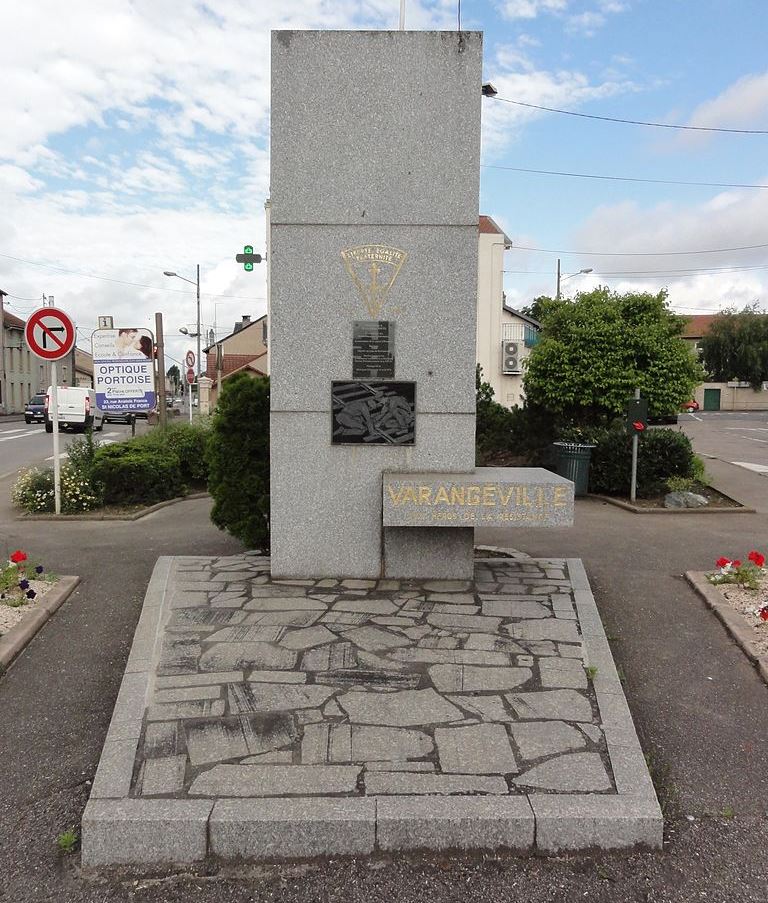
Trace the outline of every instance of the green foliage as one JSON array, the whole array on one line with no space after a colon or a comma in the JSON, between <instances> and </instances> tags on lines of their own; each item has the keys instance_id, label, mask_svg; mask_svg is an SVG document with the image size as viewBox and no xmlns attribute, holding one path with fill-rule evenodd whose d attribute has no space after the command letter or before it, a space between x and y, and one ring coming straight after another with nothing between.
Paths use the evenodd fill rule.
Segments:
<instances>
[{"instance_id":1,"label":"green foliage","mask_svg":"<svg viewBox=\"0 0 768 903\"><path fill-rule=\"evenodd\" d=\"M91 482L96 451L99 446L98 440L94 438L92 430L88 429L82 439L74 439L67 448L68 457L70 466L86 480Z\"/></svg>"},{"instance_id":2,"label":"green foliage","mask_svg":"<svg viewBox=\"0 0 768 903\"><path fill-rule=\"evenodd\" d=\"M520 312L529 317L541 323L545 317L550 306L556 303L553 299L547 296L537 296L530 305L519 308Z\"/></svg>"},{"instance_id":3,"label":"green foliage","mask_svg":"<svg viewBox=\"0 0 768 903\"><path fill-rule=\"evenodd\" d=\"M99 448L97 452L93 470L93 482L102 488L104 504L150 504L182 495L184 488L179 457L170 450L156 447L151 444L130 441Z\"/></svg>"},{"instance_id":4,"label":"green foliage","mask_svg":"<svg viewBox=\"0 0 768 903\"><path fill-rule=\"evenodd\" d=\"M578 423L602 423L623 413L636 386L648 400L650 415L662 415L676 410L691 397L694 387L703 379L703 372L681 336L684 321L668 310L666 292L619 294L601 287L591 292L578 294L574 300L546 301L541 308L542 327L539 341L528 357L524 383L528 403Z\"/></svg>"},{"instance_id":5,"label":"green foliage","mask_svg":"<svg viewBox=\"0 0 768 903\"><path fill-rule=\"evenodd\" d=\"M14 505L30 513L52 513L55 509L54 473L52 469L43 469L32 468L21 473L12 489L11 496ZM101 504L100 494L94 487L91 481L72 465L68 463L62 465L60 472L61 480L61 511L66 514L78 513L96 508Z\"/></svg>"},{"instance_id":6,"label":"green foliage","mask_svg":"<svg viewBox=\"0 0 768 903\"><path fill-rule=\"evenodd\" d=\"M688 492L692 491L696 480L692 477L684 477L674 476L667 479L666 483L667 489L671 492Z\"/></svg>"},{"instance_id":7,"label":"green foliage","mask_svg":"<svg viewBox=\"0 0 768 903\"><path fill-rule=\"evenodd\" d=\"M56 844L59 850L66 854L72 854L77 848L79 839L75 829L69 829L58 836L56 840Z\"/></svg>"},{"instance_id":8,"label":"green foliage","mask_svg":"<svg viewBox=\"0 0 768 903\"><path fill-rule=\"evenodd\" d=\"M710 485L711 479L707 473L703 459L695 454L694 456L692 466L692 473L694 481L698 483L706 486Z\"/></svg>"},{"instance_id":9,"label":"green foliage","mask_svg":"<svg viewBox=\"0 0 768 903\"><path fill-rule=\"evenodd\" d=\"M682 432L666 429L651 429L639 436L637 480L637 496L649 497L663 493L671 477L691 478L693 474L693 452L690 441ZM605 434L592 453L590 475L590 491L612 495L629 496L631 480L631 438L624 431L613 430Z\"/></svg>"},{"instance_id":10,"label":"green foliage","mask_svg":"<svg viewBox=\"0 0 768 903\"><path fill-rule=\"evenodd\" d=\"M210 420L206 418L192 423L172 423L164 429L156 429L134 440L130 440L132 444L141 445L155 448L178 458L182 481L188 485L203 485L207 482L208 472L206 457L207 446L211 433Z\"/></svg>"},{"instance_id":11,"label":"green foliage","mask_svg":"<svg viewBox=\"0 0 768 903\"><path fill-rule=\"evenodd\" d=\"M754 390L760 390L764 381L768 381L768 314L761 312L755 303L739 312L734 309L727 310L714 320L701 342L702 360L713 380L726 382L732 380L748 381Z\"/></svg>"},{"instance_id":12,"label":"green foliage","mask_svg":"<svg viewBox=\"0 0 768 903\"><path fill-rule=\"evenodd\" d=\"M253 378L242 372L225 381L212 422L212 430L207 452L209 471L209 490L214 500L211 517L214 523L242 541L247 547L269 550L270 477L269 444L269 380L265 378Z\"/></svg>"},{"instance_id":13,"label":"green foliage","mask_svg":"<svg viewBox=\"0 0 768 903\"><path fill-rule=\"evenodd\" d=\"M170 380L175 392L177 392L178 388L181 383L181 373L177 365L173 364L167 371L166 375Z\"/></svg>"}]
</instances>

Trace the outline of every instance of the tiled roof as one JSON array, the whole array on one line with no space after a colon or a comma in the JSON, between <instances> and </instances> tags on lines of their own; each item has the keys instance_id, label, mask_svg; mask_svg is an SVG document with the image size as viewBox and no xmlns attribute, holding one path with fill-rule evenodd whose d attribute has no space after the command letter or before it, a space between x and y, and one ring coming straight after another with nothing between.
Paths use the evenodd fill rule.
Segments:
<instances>
[{"instance_id":1,"label":"tiled roof","mask_svg":"<svg viewBox=\"0 0 768 903\"><path fill-rule=\"evenodd\" d=\"M503 236L505 244L511 247L511 241L491 217L484 215L480 215L479 220L479 232L482 234L498 234Z\"/></svg>"},{"instance_id":2,"label":"tiled roof","mask_svg":"<svg viewBox=\"0 0 768 903\"><path fill-rule=\"evenodd\" d=\"M25 325L25 321L5 310L3 314L4 325L16 328L24 329Z\"/></svg>"},{"instance_id":3,"label":"tiled roof","mask_svg":"<svg viewBox=\"0 0 768 903\"><path fill-rule=\"evenodd\" d=\"M696 315L689 317L682 333L682 337L687 338L700 338L708 332L712 322L720 316L720 314L704 314L702 315Z\"/></svg>"}]
</instances>

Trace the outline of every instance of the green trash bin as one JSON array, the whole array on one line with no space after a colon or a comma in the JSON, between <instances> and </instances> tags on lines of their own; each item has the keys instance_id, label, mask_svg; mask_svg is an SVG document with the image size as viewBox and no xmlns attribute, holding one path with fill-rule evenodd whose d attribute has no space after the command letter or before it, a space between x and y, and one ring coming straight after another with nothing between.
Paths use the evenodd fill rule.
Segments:
<instances>
[{"instance_id":1,"label":"green trash bin","mask_svg":"<svg viewBox=\"0 0 768 903\"><path fill-rule=\"evenodd\" d=\"M588 490L589 468L592 449L596 446L592 444L560 441L553 443L556 454L555 470L558 474L572 481L575 486L575 496L585 496Z\"/></svg>"}]
</instances>

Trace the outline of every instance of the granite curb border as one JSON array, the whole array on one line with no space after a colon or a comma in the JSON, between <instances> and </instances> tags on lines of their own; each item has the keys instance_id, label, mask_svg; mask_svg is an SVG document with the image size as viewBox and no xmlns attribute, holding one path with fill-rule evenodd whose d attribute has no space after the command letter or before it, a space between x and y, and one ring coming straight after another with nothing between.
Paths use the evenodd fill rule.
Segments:
<instances>
[{"instance_id":1,"label":"granite curb border","mask_svg":"<svg viewBox=\"0 0 768 903\"><path fill-rule=\"evenodd\" d=\"M84 514L80 515L32 514L20 515L14 519L18 521L62 521L66 522L79 521L93 522L98 521L135 521L145 517L163 508L190 500L210 497L208 492L202 491L171 499L160 502L134 513L122 515L105 513L100 515L96 513L91 515Z\"/></svg>"},{"instance_id":2,"label":"granite curb border","mask_svg":"<svg viewBox=\"0 0 768 903\"><path fill-rule=\"evenodd\" d=\"M714 612L735 642L755 665L763 681L768 684L768 655L760 655L755 649L752 638L752 628L743 616L731 606L727 602L717 588L706 579L706 572L687 571L684 576L695 591Z\"/></svg>"},{"instance_id":3,"label":"granite curb border","mask_svg":"<svg viewBox=\"0 0 768 903\"><path fill-rule=\"evenodd\" d=\"M0 637L0 669L5 670L28 644L59 607L65 602L80 583L80 576L60 576L56 584L42 597L35 611Z\"/></svg>"},{"instance_id":4,"label":"granite curb border","mask_svg":"<svg viewBox=\"0 0 768 903\"><path fill-rule=\"evenodd\" d=\"M720 490L716 490L722 495L734 501L740 507L709 507L668 509L664 508L648 508L637 506L623 500L600 494L588 493L587 498L595 499L637 514L662 515L677 515L694 514L698 515L713 514L752 514L757 513L755 508L744 506L739 502Z\"/></svg>"},{"instance_id":5,"label":"granite curb border","mask_svg":"<svg viewBox=\"0 0 768 903\"><path fill-rule=\"evenodd\" d=\"M592 675L617 790L613 795L524 793L514 796L416 796L177 799L139 799L128 797L144 712L151 691L161 622L166 618L166 588L178 562L195 561L194 557L159 559L152 575L89 800L82 818L82 866L88 870L120 866L151 867L199 863L207 858L258 861L298 860L324 856L355 856L397 851L506 850L528 854L547 854L605 849L662 848L663 818L583 564L580 559L565 559L582 629L586 665L597 670Z\"/></svg>"}]
</instances>

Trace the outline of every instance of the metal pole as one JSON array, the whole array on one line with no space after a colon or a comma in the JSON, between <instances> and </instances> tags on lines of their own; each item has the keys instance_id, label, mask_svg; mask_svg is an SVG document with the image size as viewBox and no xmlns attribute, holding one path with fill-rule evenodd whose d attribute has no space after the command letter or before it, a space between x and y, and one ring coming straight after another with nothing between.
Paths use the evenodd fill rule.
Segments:
<instances>
[{"instance_id":1,"label":"metal pole","mask_svg":"<svg viewBox=\"0 0 768 903\"><path fill-rule=\"evenodd\" d=\"M192 384L188 382L188 396L189 418L189 422L192 423Z\"/></svg>"},{"instance_id":2,"label":"metal pole","mask_svg":"<svg viewBox=\"0 0 768 903\"><path fill-rule=\"evenodd\" d=\"M3 299L7 293L0 289L0 407L5 408L7 413L8 404L6 396L7 392L7 383L6 377L5 354L4 321L4 310Z\"/></svg>"},{"instance_id":3,"label":"metal pole","mask_svg":"<svg viewBox=\"0 0 768 903\"><path fill-rule=\"evenodd\" d=\"M638 448L639 442L639 435L636 430L633 435L632 444L631 484L630 495L630 501L634 503L636 499L637 473ZM634 399L640 399L640 389L636 388L634 392Z\"/></svg>"},{"instance_id":4,"label":"metal pole","mask_svg":"<svg viewBox=\"0 0 768 903\"><path fill-rule=\"evenodd\" d=\"M556 300L560 300L561 290L561 262L559 258L557 260L557 275L556 296Z\"/></svg>"},{"instance_id":5,"label":"metal pole","mask_svg":"<svg viewBox=\"0 0 768 903\"><path fill-rule=\"evenodd\" d=\"M162 313L156 311L155 318L155 331L157 350L157 390L159 421L161 429L165 428L167 424L167 416L165 382L165 371L163 321Z\"/></svg>"},{"instance_id":6,"label":"metal pole","mask_svg":"<svg viewBox=\"0 0 768 903\"><path fill-rule=\"evenodd\" d=\"M57 371L57 365L55 361L51 363L51 395L49 408L49 412L51 416L53 431L54 488L55 514L60 516L61 512L60 462L59 453L59 423L58 408L57 385L58 376Z\"/></svg>"},{"instance_id":7,"label":"metal pole","mask_svg":"<svg viewBox=\"0 0 768 903\"><path fill-rule=\"evenodd\" d=\"M197 370L198 400L199 398L199 378L201 374L201 325L200 318L201 314L200 309L200 267L197 263L196 289L197 301L197 326L196 330L197 334Z\"/></svg>"},{"instance_id":8,"label":"metal pole","mask_svg":"<svg viewBox=\"0 0 768 903\"><path fill-rule=\"evenodd\" d=\"M399 26L399 30L403 31L405 28L405 0L400 0L400 11Z\"/></svg>"}]
</instances>

